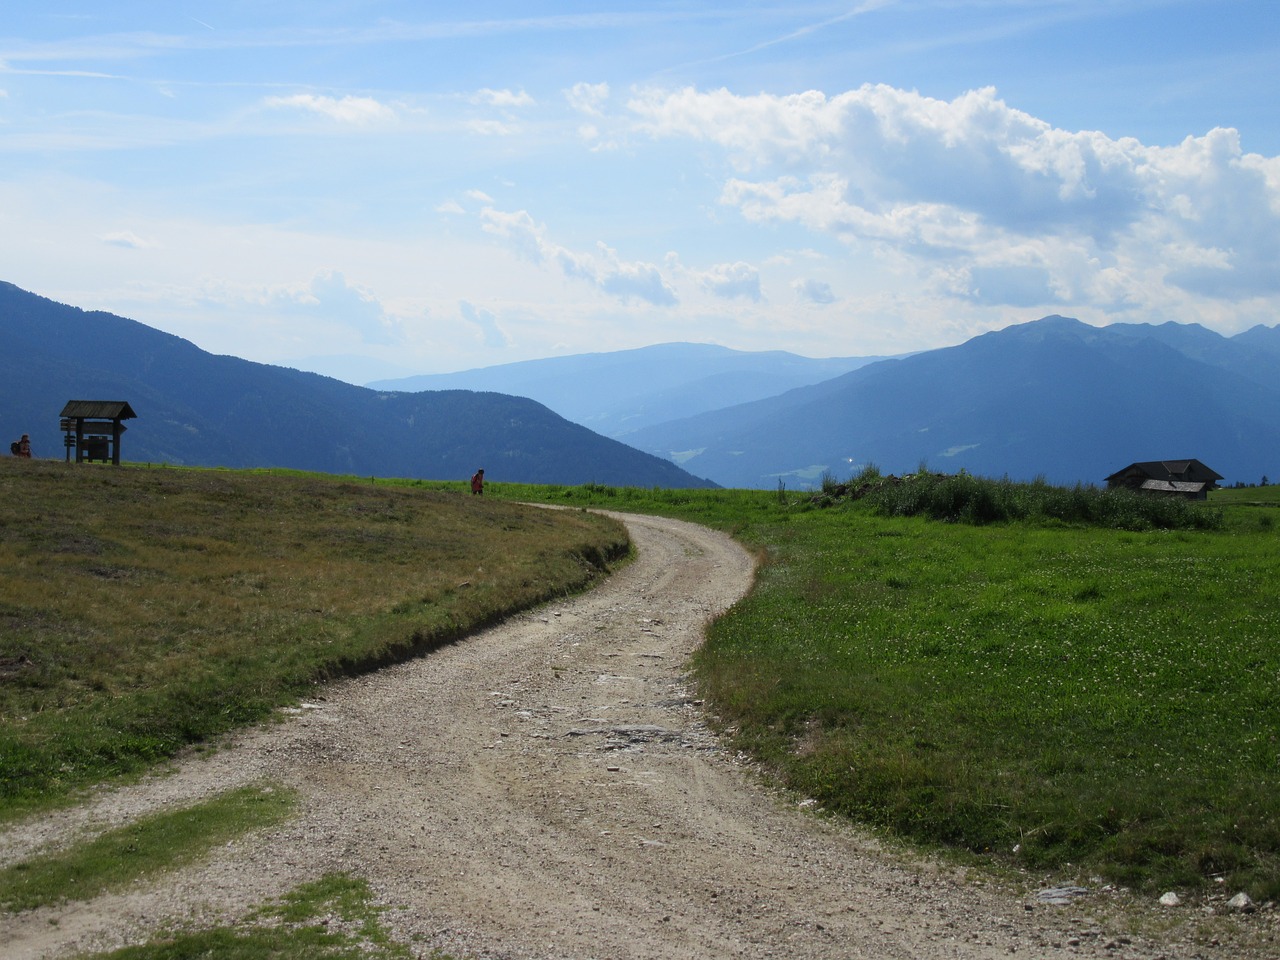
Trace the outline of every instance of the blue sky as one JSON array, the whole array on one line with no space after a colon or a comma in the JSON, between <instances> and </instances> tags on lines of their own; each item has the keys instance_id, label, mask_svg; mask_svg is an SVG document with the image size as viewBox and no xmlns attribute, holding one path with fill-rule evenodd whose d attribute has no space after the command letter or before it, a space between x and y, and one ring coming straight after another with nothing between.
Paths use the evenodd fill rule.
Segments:
<instances>
[{"instance_id":1,"label":"blue sky","mask_svg":"<svg viewBox=\"0 0 1280 960\"><path fill-rule=\"evenodd\" d=\"M884 0L779 3L383 2L379 0L94 2L41 0L0 17L0 279L60 301L126 315L217 352L315 370L353 382L682 340L817 356L876 356L950 345L986 331L1060 312L1092 323L1194 321L1227 335L1280 318L1280 6L1272 0Z\"/></svg>"}]
</instances>

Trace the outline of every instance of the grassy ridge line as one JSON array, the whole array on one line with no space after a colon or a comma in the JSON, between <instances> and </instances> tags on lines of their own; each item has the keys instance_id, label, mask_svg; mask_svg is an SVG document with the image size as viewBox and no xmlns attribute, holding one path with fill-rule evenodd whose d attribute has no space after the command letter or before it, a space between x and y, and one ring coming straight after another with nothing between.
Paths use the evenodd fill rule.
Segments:
<instances>
[{"instance_id":1,"label":"grassy ridge line","mask_svg":"<svg viewBox=\"0 0 1280 960\"><path fill-rule=\"evenodd\" d=\"M630 549L623 527L579 511L549 511L416 486L315 475L81 465L2 458L0 462L0 819L12 817L102 779L143 769L219 732L264 718L276 707L305 694L317 681L403 659L514 612L586 586Z\"/></svg>"},{"instance_id":2,"label":"grassy ridge line","mask_svg":"<svg viewBox=\"0 0 1280 960\"><path fill-rule=\"evenodd\" d=\"M1280 897L1280 592L1280 559L1272 507L1235 504L1232 491L1170 529L1168 503L1084 505L1082 514L1107 516L1118 527L1036 514L1015 522L956 523L959 518L987 519L991 503L1048 494L1052 511L1087 494L965 479L944 489L947 523L916 516L886 516L873 500L834 501L829 497L755 491L654 491L608 487L500 489L501 495L679 516L732 532L765 558L751 595L714 624L694 664L699 683L736 745L763 760L786 785L835 811L918 841L966 850L1023 868L1098 877L1157 894L1169 889L1247 890L1257 901ZM893 514L909 500L931 513L940 501L924 488L883 507ZM956 487L972 487L972 499L952 500ZM1263 488L1239 492L1255 502Z\"/></svg>"},{"instance_id":3,"label":"grassy ridge line","mask_svg":"<svg viewBox=\"0 0 1280 960\"><path fill-rule=\"evenodd\" d=\"M1253 506L1261 505L1268 506L1280 506L1280 485L1272 484L1264 487L1251 487L1227 488L1213 492L1211 496L1214 504L1222 506L1234 506L1238 505Z\"/></svg>"}]
</instances>

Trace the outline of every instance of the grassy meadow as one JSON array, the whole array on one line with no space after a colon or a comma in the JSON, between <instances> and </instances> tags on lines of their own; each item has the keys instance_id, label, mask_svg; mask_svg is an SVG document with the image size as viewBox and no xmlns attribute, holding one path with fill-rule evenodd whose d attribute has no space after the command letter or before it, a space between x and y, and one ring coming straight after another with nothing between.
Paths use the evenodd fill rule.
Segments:
<instances>
[{"instance_id":1,"label":"grassy meadow","mask_svg":"<svg viewBox=\"0 0 1280 960\"><path fill-rule=\"evenodd\" d=\"M1280 895L1280 561L1278 488L1219 491L1208 505L927 474L892 484L872 472L816 492L532 486L491 482L483 499L465 496L462 484L247 472L95 467L9 460L0 471L0 818L66 798L80 787L151 764L306 693L317 680L412 655L514 609L586 585L627 546L621 529L581 510L546 513L511 501L667 514L726 530L760 557L753 593L713 625L693 667L703 694L732 743L757 757L789 788L823 807L911 840L1066 879L1099 876L1144 892L1246 890L1259 901Z\"/></svg>"},{"instance_id":2,"label":"grassy meadow","mask_svg":"<svg viewBox=\"0 0 1280 960\"><path fill-rule=\"evenodd\" d=\"M318 475L82 465L0 458L0 821L67 798L79 788L145 768L230 728L262 719L327 678L377 667L444 643L521 608L583 588L630 548L620 525L579 511L547 511L439 489Z\"/></svg>"},{"instance_id":3,"label":"grassy meadow","mask_svg":"<svg viewBox=\"0 0 1280 960\"><path fill-rule=\"evenodd\" d=\"M933 479L859 499L770 491L651 491L604 487L503 489L503 495L682 516L730 531L763 557L753 594L715 624L695 663L699 684L735 745L759 757L785 784L825 808L920 842L967 851L1046 874L1096 876L1156 895L1169 889L1246 890L1258 900L1280 896L1280 548L1272 488L1220 492L1210 505L962 478Z\"/></svg>"}]
</instances>

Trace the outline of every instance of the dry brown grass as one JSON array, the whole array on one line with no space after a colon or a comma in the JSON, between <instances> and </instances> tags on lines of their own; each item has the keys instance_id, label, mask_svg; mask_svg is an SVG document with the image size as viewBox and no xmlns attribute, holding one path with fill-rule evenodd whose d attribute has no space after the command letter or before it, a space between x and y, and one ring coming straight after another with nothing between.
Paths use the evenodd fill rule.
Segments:
<instances>
[{"instance_id":1,"label":"dry brown grass","mask_svg":"<svg viewBox=\"0 0 1280 960\"><path fill-rule=\"evenodd\" d=\"M550 511L433 489L303 474L80 465L2 458L0 462L0 812L120 771L136 769L232 725L257 719L322 678L410 656L519 609L584 586L628 549L621 526L583 511Z\"/></svg>"}]
</instances>

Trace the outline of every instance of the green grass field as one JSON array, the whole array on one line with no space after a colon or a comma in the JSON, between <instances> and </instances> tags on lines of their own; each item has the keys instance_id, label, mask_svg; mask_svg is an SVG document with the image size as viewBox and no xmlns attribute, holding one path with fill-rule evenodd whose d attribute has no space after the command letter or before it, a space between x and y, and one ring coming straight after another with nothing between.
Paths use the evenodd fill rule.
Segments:
<instances>
[{"instance_id":1,"label":"green grass field","mask_svg":"<svg viewBox=\"0 0 1280 960\"><path fill-rule=\"evenodd\" d=\"M1264 487L1245 487L1221 489L1212 493L1212 500L1216 504L1256 503L1280 506L1280 485L1272 484Z\"/></svg>"},{"instance_id":2,"label":"green grass field","mask_svg":"<svg viewBox=\"0 0 1280 960\"><path fill-rule=\"evenodd\" d=\"M1280 741L1280 544L1273 526L1274 507L1252 505L1260 491L1233 491L1208 505L1190 505L1185 529L1161 529L1168 507L1159 504L1152 523L1126 509L1103 511L1122 527L1044 517L980 524L883 515L870 500L835 502L826 497L749 491L645 491L595 487L541 491L547 499L679 515L732 531L765 558L753 594L717 623L695 663L700 685L736 746L761 758L783 783L830 810L916 840L1039 870L1106 878L1147 892L1225 886L1265 899L1280 895ZM998 484L989 484L980 501L999 496ZM525 499L539 491L510 491Z\"/></svg>"},{"instance_id":3,"label":"green grass field","mask_svg":"<svg viewBox=\"0 0 1280 960\"><path fill-rule=\"evenodd\" d=\"M0 758L10 814L81 784L155 761L232 725L255 719L322 677L406 656L523 603L584 584L625 545L617 529L577 510L549 516L503 499L668 514L729 531L761 558L758 582L749 597L714 624L694 664L701 690L733 745L753 753L787 786L829 810L918 842L1064 878L1098 876L1144 891L1244 888L1260 901L1280 894L1280 567L1273 487L1220 492L1210 504L1174 507L1113 500L1093 504L1089 492L956 481L882 501L774 491L683 491L491 484L484 500L464 496L461 485L210 471L84 469L12 463L1 471L1 672ZM199 703L199 721L176 705Z\"/></svg>"}]
</instances>

